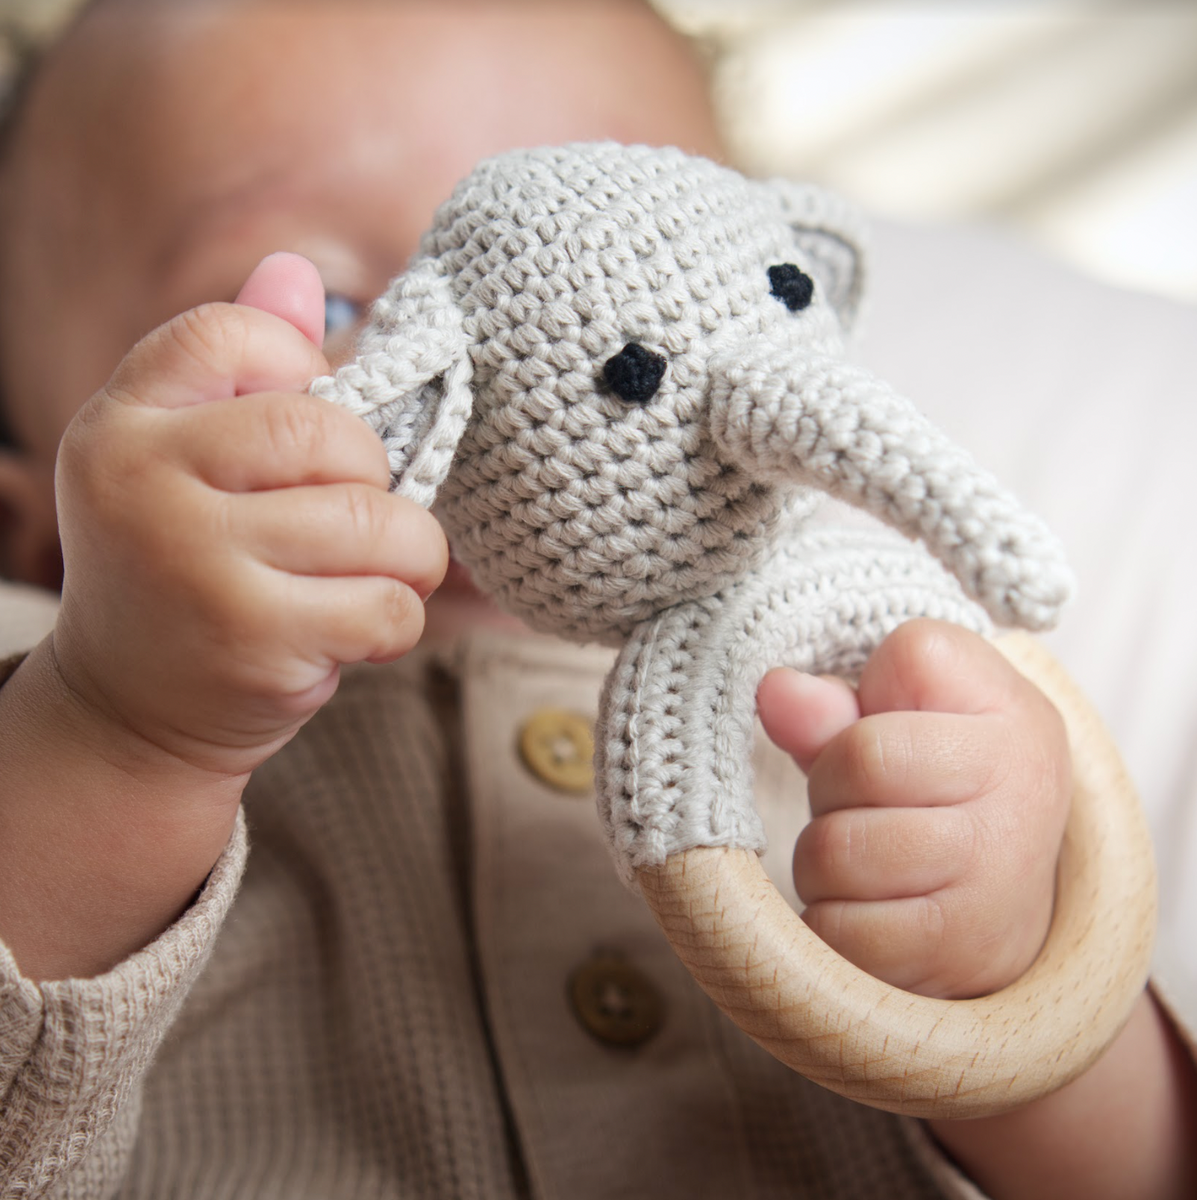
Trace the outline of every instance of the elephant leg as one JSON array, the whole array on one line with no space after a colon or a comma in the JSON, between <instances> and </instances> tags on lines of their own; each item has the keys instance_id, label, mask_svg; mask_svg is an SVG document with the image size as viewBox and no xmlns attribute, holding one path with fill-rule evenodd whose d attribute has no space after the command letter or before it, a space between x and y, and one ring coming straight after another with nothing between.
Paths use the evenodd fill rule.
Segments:
<instances>
[{"instance_id":1,"label":"elephant leg","mask_svg":"<svg viewBox=\"0 0 1197 1200\"><path fill-rule=\"evenodd\" d=\"M899 624L914 617L938 617L985 631L989 623L979 608L964 597L957 583L920 547L872 522L847 528L803 527L759 571L714 595L670 608L634 630L605 683L596 738L596 773L601 818L622 878L632 884L638 867L661 864L670 855L698 846L764 850L764 831L753 803L752 757L756 688L767 669L784 664L809 672L854 676L880 641Z\"/></svg>"}]
</instances>

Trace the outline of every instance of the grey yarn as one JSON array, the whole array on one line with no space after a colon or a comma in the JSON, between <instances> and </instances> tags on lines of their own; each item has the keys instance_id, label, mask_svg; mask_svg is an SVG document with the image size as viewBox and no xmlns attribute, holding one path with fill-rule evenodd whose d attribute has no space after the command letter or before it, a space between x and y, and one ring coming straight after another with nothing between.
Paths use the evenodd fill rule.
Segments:
<instances>
[{"instance_id":1,"label":"grey yarn","mask_svg":"<svg viewBox=\"0 0 1197 1200\"><path fill-rule=\"evenodd\" d=\"M397 490L437 510L457 555L497 603L540 630L623 647L604 690L596 742L600 808L622 874L697 844L764 847L748 776L755 688L766 669L781 663L851 675L894 626L916 615L938 616L986 631L990 621L1040 630L1052 624L1072 585L1059 546L1045 528L902 397L845 358L842 338L862 299L862 225L850 206L820 189L781 181L762 183L681 151L598 143L514 152L482 162L441 207L411 266L378 301L354 362L312 384L312 391L362 414L387 442ZM619 399L603 368L631 342L666 360L657 393L640 404ZM768 270L782 263L815 281L810 303L795 312L772 290ZM829 494L882 521L845 520Z\"/></svg>"}]
</instances>

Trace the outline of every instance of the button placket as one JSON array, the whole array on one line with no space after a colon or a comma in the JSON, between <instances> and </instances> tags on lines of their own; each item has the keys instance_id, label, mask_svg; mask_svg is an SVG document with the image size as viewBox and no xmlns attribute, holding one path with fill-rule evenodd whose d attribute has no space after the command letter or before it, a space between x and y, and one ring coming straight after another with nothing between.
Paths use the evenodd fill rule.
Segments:
<instances>
[{"instance_id":1,"label":"button placket","mask_svg":"<svg viewBox=\"0 0 1197 1200\"><path fill-rule=\"evenodd\" d=\"M532 638L512 640L483 635L472 639L463 660L462 697L473 850L473 906L481 976L498 1066L536 1195L648 1197L673 1191L682 1168L717 1195L747 1195L741 1121L733 1108L721 1046L720 1015L692 983L640 898L620 884L603 841L590 787L576 792L553 785L531 766L521 745L523 731L538 714L553 714L537 739L556 768L580 756L555 714L572 714L589 731L610 656L604 652ZM605 1131L602 1137L578 1139L578 1127ZM670 1116L684 1108L691 1118L681 1124ZM700 1129L701 1154L695 1152L695 1128Z\"/></svg>"}]
</instances>

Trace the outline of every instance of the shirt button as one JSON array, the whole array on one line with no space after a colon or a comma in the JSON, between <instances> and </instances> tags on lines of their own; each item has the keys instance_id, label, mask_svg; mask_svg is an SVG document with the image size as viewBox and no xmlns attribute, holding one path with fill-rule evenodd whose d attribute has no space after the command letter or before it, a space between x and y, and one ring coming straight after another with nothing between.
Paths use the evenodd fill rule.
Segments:
<instances>
[{"instance_id":1,"label":"shirt button","mask_svg":"<svg viewBox=\"0 0 1197 1200\"><path fill-rule=\"evenodd\" d=\"M522 726L519 736L519 752L524 763L537 778L553 789L570 794L585 794L592 790L593 782L593 738L590 722L579 715L559 709L545 708L534 712Z\"/></svg>"},{"instance_id":2,"label":"shirt button","mask_svg":"<svg viewBox=\"0 0 1197 1200\"><path fill-rule=\"evenodd\" d=\"M610 1045L631 1048L646 1042L658 1031L663 1021L663 1003L659 993L647 976L622 958L609 953L597 955L576 969L568 980L569 995L575 1014L583 1026L599 1040Z\"/></svg>"}]
</instances>

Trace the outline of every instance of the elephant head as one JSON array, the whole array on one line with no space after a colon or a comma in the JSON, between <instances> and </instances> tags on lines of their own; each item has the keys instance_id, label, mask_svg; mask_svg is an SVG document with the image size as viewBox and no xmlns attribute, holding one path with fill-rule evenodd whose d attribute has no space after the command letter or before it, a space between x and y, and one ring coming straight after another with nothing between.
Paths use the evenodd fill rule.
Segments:
<instances>
[{"instance_id":1,"label":"elephant head","mask_svg":"<svg viewBox=\"0 0 1197 1200\"><path fill-rule=\"evenodd\" d=\"M441 207L410 268L377 303L355 361L314 384L312 390L365 416L386 440L398 490L437 510L454 548L484 591L535 627L586 640L621 641L636 624L672 604L707 595L755 569L828 492L862 507L927 545L998 622L1040 628L1051 623L1070 586L1058 548L1046 530L907 402L846 358L843 341L861 298L859 225L848 206L816 188L758 181L678 151L600 143L510 153L482 162Z\"/></svg>"}]
</instances>

